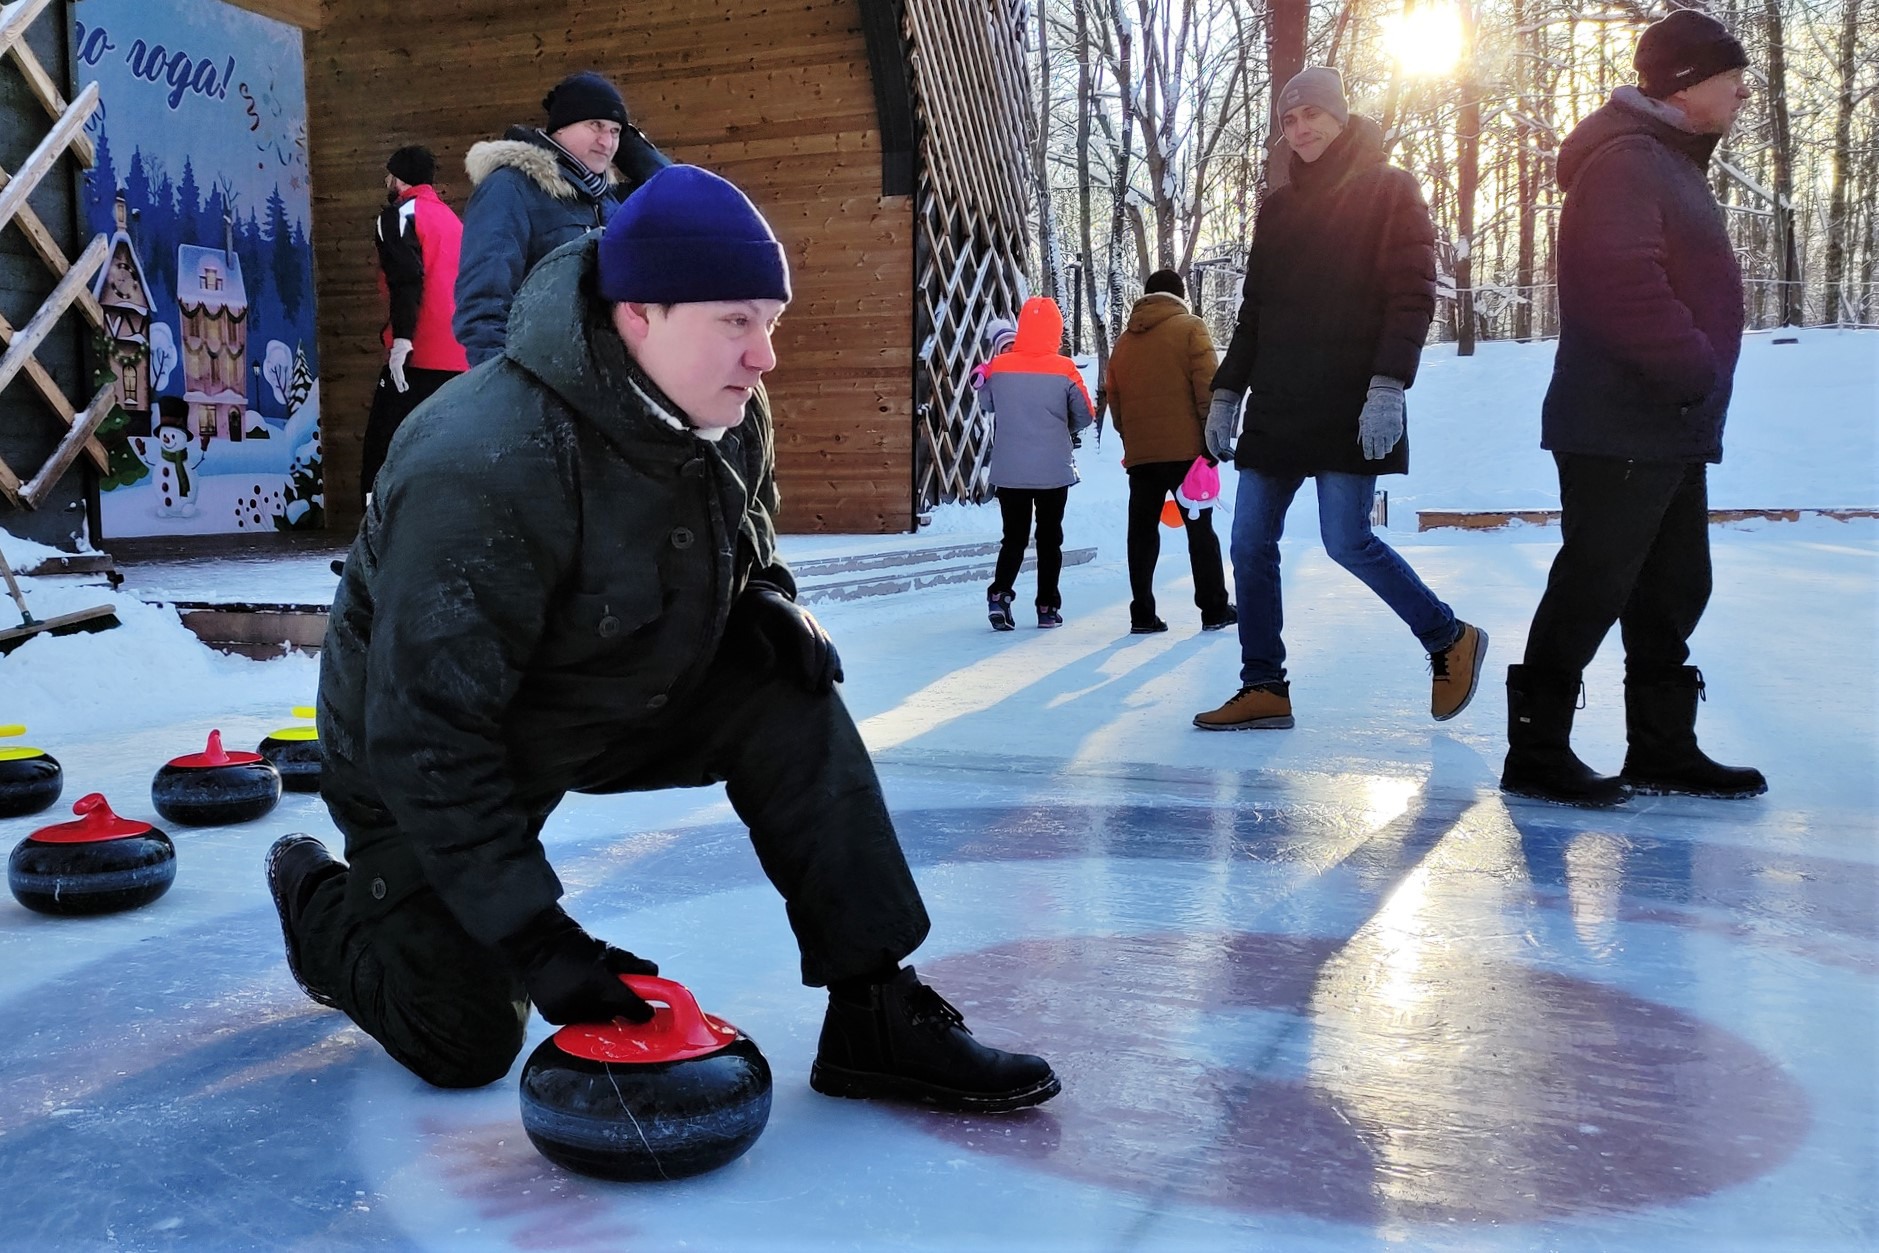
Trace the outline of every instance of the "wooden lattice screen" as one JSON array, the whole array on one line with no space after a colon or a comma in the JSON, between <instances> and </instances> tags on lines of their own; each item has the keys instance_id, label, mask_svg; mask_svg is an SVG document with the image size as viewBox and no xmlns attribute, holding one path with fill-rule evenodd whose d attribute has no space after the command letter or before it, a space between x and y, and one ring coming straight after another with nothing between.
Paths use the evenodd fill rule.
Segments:
<instances>
[{"instance_id":1,"label":"wooden lattice screen","mask_svg":"<svg viewBox=\"0 0 1879 1253\"><path fill-rule=\"evenodd\" d=\"M56 238L27 202L31 193L58 165L68 150L85 166L93 164L93 147L83 128L100 101L97 84L91 84L69 104L23 37L52 0L15 0L0 7L0 54L13 63L54 123L17 172L0 169L0 228L16 225L57 279L55 287L25 325L16 329L0 314L0 391L22 373L56 416L69 428L47 461L25 482L0 459L0 497L16 508L37 508L81 451L103 472L109 456L93 435L111 409L116 389L107 382L81 411L76 409L34 355L67 310L76 306L95 331L104 328L103 312L89 290L89 282L108 257L108 239L102 234L94 238L75 264L67 259Z\"/></svg>"},{"instance_id":2,"label":"wooden lattice screen","mask_svg":"<svg viewBox=\"0 0 1879 1253\"><path fill-rule=\"evenodd\" d=\"M983 329L994 317L1014 318L1027 290L1029 185L1026 166L1034 131L1025 55L1026 0L904 0L905 32L910 47L915 105L922 128L915 219L916 316L915 321L915 502L921 512L945 501L983 501L988 495L989 432L975 404L969 378L984 356Z\"/></svg>"}]
</instances>

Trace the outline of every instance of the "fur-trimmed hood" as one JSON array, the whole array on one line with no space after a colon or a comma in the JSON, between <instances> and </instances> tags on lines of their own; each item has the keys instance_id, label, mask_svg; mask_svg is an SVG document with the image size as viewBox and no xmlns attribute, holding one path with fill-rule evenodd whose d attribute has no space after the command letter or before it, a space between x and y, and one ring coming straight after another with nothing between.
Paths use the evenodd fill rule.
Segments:
<instances>
[{"instance_id":1,"label":"fur-trimmed hood","mask_svg":"<svg viewBox=\"0 0 1879 1253\"><path fill-rule=\"evenodd\" d=\"M539 130L521 126L511 126L502 139L478 142L471 147L465 161L465 167L473 186L479 185L498 169L511 168L523 174L557 199L572 201L581 195L580 189L562 173L554 150ZM606 173L609 185L616 187L625 181L618 169L610 165Z\"/></svg>"}]
</instances>

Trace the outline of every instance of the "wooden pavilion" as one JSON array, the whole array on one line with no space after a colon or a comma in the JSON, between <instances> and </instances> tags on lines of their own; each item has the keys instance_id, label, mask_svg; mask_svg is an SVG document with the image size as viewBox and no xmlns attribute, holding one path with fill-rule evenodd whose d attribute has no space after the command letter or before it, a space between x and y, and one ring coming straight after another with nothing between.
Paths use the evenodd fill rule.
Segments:
<instances>
[{"instance_id":1,"label":"wooden pavilion","mask_svg":"<svg viewBox=\"0 0 1879 1253\"><path fill-rule=\"evenodd\" d=\"M516 123L539 124L545 89L571 70L596 69L620 85L635 123L670 156L710 167L739 183L768 215L790 254L797 296L778 341L781 364L772 375L786 531L906 532L938 501L983 498L986 438L968 387L988 319L1014 314L1026 290L1027 155L1033 132L1024 62L1026 0L643 0L543 0L225 0L300 28L304 35L327 528L350 530L364 424L382 356L371 222L381 202L384 158L399 145L422 142L438 154L441 190L461 207L471 191L462 164L470 145ZM91 392L87 349L105 322L88 280L106 263L108 239L82 239L68 184L47 176L63 151L81 165L92 158L79 127L93 106L71 89L69 38L75 0L0 0L15 77L0 73L0 111L19 140L0 145L15 174L39 184L35 217L15 187L0 225L0 302L16 317L0 336L15 351L2 368L28 385L0 389L0 507L38 515L13 529L56 543L76 535L73 510L96 495L73 466L104 470L105 455L91 435L115 391Z\"/></svg>"},{"instance_id":2,"label":"wooden pavilion","mask_svg":"<svg viewBox=\"0 0 1879 1253\"><path fill-rule=\"evenodd\" d=\"M1015 313L1024 289L1030 111L1023 56L1025 0L801 0L784 7L757 0L579 0L523 5L475 0L241 0L305 26L329 501L354 500L358 445L380 363L370 223L381 199L383 159L402 143L425 143L438 155L442 188L460 207L471 191L461 169L469 146L515 123L538 124L545 89L570 70L596 68L620 86L635 124L673 158L707 166L743 186L771 220L789 252L798 295L785 321L770 389L776 411L786 530L890 533L914 528L917 513L939 501L981 496L985 442L967 385L986 319Z\"/></svg>"}]
</instances>

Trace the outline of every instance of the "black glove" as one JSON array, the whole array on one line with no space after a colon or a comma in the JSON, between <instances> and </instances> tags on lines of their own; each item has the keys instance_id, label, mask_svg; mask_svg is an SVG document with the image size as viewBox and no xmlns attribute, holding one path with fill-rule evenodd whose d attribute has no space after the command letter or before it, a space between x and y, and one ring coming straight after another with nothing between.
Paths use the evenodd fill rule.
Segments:
<instances>
[{"instance_id":1,"label":"black glove","mask_svg":"<svg viewBox=\"0 0 1879 1253\"><path fill-rule=\"evenodd\" d=\"M841 661L830 637L811 613L794 602L781 588L767 582L751 581L733 605L726 626L724 648L764 671L780 667L812 694L825 695L844 678Z\"/></svg>"},{"instance_id":2,"label":"black glove","mask_svg":"<svg viewBox=\"0 0 1879 1253\"><path fill-rule=\"evenodd\" d=\"M657 965L591 936L557 905L545 910L501 944L504 952L520 972L529 997L545 1020L553 1024L609 1022L617 1016L641 1024L653 1018L653 1008L619 979L622 974L657 975Z\"/></svg>"}]
</instances>

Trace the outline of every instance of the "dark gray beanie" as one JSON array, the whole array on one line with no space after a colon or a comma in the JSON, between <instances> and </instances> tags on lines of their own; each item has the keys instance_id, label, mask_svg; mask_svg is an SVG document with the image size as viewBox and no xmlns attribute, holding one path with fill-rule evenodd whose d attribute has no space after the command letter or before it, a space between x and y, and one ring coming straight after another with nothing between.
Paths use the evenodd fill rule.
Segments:
<instances>
[{"instance_id":1,"label":"dark gray beanie","mask_svg":"<svg viewBox=\"0 0 1879 1253\"><path fill-rule=\"evenodd\" d=\"M1314 106L1335 117L1341 127L1348 125L1350 113L1340 72L1333 67L1311 66L1302 70L1288 81L1279 94L1277 112L1280 118L1293 109L1303 106Z\"/></svg>"},{"instance_id":2,"label":"dark gray beanie","mask_svg":"<svg viewBox=\"0 0 1879 1253\"><path fill-rule=\"evenodd\" d=\"M1639 39L1634 58L1641 91L1648 97L1662 99L1717 75L1749 65L1743 45L1715 18L1691 9L1680 9L1647 27Z\"/></svg>"}]
</instances>

